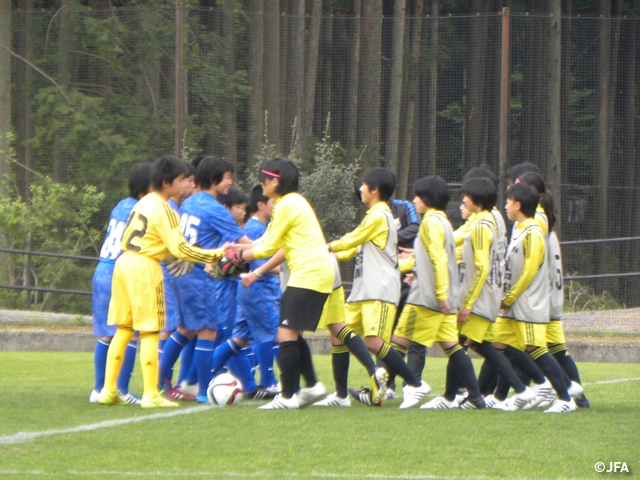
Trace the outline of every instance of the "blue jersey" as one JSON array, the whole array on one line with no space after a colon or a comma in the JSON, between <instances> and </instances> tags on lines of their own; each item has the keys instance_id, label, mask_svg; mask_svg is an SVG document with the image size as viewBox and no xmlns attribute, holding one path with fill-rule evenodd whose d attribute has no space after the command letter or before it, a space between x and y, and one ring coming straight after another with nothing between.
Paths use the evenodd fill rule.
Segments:
<instances>
[{"instance_id":1,"label":"blue jersey","mask_svg":"<svg viewBox=\"0 0 640 480\"><path fill-rule=\"evenodd\" d=\"M106 236L100 252L100 262L104 262L114 264L118 257L122 254L121 243L125 225L132 209L139 200L128 196L118 203L111 213Z\"/></svg>"}]
</instances>

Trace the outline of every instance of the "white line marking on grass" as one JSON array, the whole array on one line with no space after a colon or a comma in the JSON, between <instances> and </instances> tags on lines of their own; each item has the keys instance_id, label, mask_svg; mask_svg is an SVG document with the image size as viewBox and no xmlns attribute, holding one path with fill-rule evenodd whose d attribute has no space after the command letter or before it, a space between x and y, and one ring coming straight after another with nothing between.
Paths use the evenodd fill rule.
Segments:
<instances>
[{"instance_id":1,"label":"white line marking on grass","mask_svg":"<svg viewBox=\"0 0 640 480\"><path fill-rule=\"evenodd\" d=\"M604 381L592 382L585 383L581 384L584 386L599 385L604 385L629 382L640 381L640 378L625 378L621 379L616 379Z\"/></svg>"},{"instance_id":2,"label":"white line marking on grass","mask_svg":"<svg viewBox=\"0 0 640 480\"><path fill-rule=\"evenodd\" d=\"M20 432L16 434L3 436L0 437L0 445L6 445L22 443L38 438L63 434L76 433L96 430L141 422L143 421L161 419L190 414L198 413L209 410L214 407L208 406L195 407L167 412L148 415L116 420L111 420L64 429L60 429L35 432Z\"/></svg>"}]
</instances>

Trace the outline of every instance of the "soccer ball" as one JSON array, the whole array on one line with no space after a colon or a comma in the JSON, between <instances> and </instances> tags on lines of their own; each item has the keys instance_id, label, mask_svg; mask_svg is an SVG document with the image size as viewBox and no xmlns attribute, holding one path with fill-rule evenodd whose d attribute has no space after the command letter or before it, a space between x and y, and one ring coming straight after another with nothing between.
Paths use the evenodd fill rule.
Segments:
<instances>
[{"instance_id":1,"label":"soccer ball","mask_svg":"<svg viewBox=\"0 0 640 480\"><path fill-rule=\"evenodd\" d=\"M219 375L211 381L207 390L207 395L211 403L215 406L221 407L233 405L239 398L242 390L239 382L231 375L227 373Z\"/></svg>"}]
</instances>

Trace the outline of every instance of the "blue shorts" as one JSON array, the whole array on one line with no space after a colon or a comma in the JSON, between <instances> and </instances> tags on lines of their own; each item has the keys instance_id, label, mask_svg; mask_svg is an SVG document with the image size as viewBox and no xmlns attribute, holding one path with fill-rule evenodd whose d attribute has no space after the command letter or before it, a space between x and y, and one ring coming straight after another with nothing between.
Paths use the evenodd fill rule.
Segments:
<instances>
[{"instance_id":1,"label":"blue shorts","mask_svg":"<svg viewBox=\"0 0 640 480\"><path fill-rule=\"evenodd\" d=\"M256 344L276 340L279 317L281 295L279 283L274 275L273 281L265 282L261 281L254 283L249 289L239 286L237 294L237 313L232 335L233 338L251 338Z\"/></svg>"},{"instance_id":2,"label":"blue shorts","mask_svg":"<svg viewBox=\"0 0 640 480\"><path fill-rule=\"evenodd\" d=\"M218 337L220 342L227 340L231 334L236 315L236 293L238 288L242 288L237 280L215 280L215 295L217 304L217 308L219 331Z\"/></svg>"},{"instance_id":3,"label":"blue shorts","mask_svg":"<svg viewBox=\"0 0 640 480\"><path fill-rule=\"evenodd\" d=\"M215 281L211 276L198 267L194 267L192 271L182 277L175 279L178 287L180 302L181 319L180 326L189 331L197 331L203 329L218 330L219 325L216 305L215 288Z\"/></svg>"},{"instance_id":4,"label":"blue shorts","mask_svg":"<svg viewBox=\"0 0 640 480\"><path fill-rule=\"evenodd\" d=\"M92 284L92 298L93 334L96 336L106 336L111 337L115 335L117 328L115 325L107 325L108 312L111 295L112 283L112 277L115 264L111 263L99 262L96 267L93 277Z\"/></svg>"},{"instance_id":5,"label":"blue shorts","mask_svg":"<svg viewBox=\"0 0 640 480\"><path fill-rule=\"evenodd\" d=\"M166 314L165 321L165 328L162 332L170 332L176 330L181 321L179 294L175 278L170 276L167 270L164 262L160 262L163 274L163 281L165 301L165 310Z\"/></svg>"}]
</instances>

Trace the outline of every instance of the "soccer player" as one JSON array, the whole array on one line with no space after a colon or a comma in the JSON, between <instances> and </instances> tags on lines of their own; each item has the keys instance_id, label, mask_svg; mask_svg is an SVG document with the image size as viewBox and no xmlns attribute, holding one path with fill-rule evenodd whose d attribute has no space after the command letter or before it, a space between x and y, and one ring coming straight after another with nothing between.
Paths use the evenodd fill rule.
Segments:
<instances>
[{"instance_id":1,"label":"soccer player","mask_svg":"<svg viewBox=\"0 0 640 480\"><path fill-rule=\"evenodd\" d=\"M198 382L197 402L208 403L206 391L212 376L212 356L217 338L230 324L235 314L235 293L237 285L233 280L214 280L205 270L205 262L199 262L191 272L177 279L181 313L181 323L166 343L160 364L160 386L164 385L182 350L197 335L194 353ZM227 193L232 183L233 165L224 159L215 157L205 157L199 163L196 176L200 191L185 200L180 208L180 227L189 244L208 249L220 247L225 242L250 242L234 221L228 210L216 198ZM244 388L248 382L242 377ZM222 287L223 293L218 292Z\"/></svg>"},{"instance_id":2,"label":"soccer player","mask_svg":"<svg viewBox=\"0 0 640 480\"><path fill-rule=\"evenodd\" d=\"M122 254L121 242L125 224L134 205L150 191L150 175L151 165L147 163L135 164L130 173L128 181L129 196L118 203L111 213L106 236L100 252L100 258L93 276L92 285L92 306L93 328L94 335L99 337L94 352L94 387L89 399L90 403L98 403L99 396L104 384L108 348L116 331L116 327L107 325L107 315L111 295L112 275L117 258ZM141 399L129 392L128 387L134 365L137 346L137 339L133 339L126 347L123 365L117 380L118 395L128 403L139 404Z\"/></svg>"},{"instance_id":3,"label":"soccer player","mask_svg":"<svg viewBox=\"0 0 640 480\"><path fill-rule=\"evenodd\" d=\"M259 244L231 253L231 258L237 262L249 262L271 257L282 247L290 273L286 289L282 295L278 333L281 392L270 402L259 409L293 409L316 402L326 394L326 389L316 378L309 346L301 335L302 331L314 331L317 327L326 301L334 283L334 272L321 228L312 207L298 192L299 176L297 167L290 160L276 158L263 162L260 177L264 195L275 200L272 219ZM301 372L308 384L298 392ZM234 248L246 248L237 244Z\"/></svg>"},{"instance_id":4,"label":"soccer player","mask_svg":"<svg viewBox=\"0 0 640 480\"><path fill-rule=\"evenodd\" d=\"M389 370L401 376L407 384L403 390L404 401L399 408L408 408L418 403L429 391L429 385L419 380L407 365L398 351L391 347L390 343L395 315L400 296L400 272L398 266L397 234L394 221L388 203L395 189L395 175L388 170L379 168L368 171L363 177L360 189L362 202L369 208L363 220L356 229L329 244L329 249L338 254L338 260L347 260L356 256L352 290L345 304L345 312L346 326L364 338L365 343L369 351L383 361ZM387 388L374 388L371 392L366 389L351 392L355 398L368 404L380 404L384 399ZM378 378L375 371L371 371L372 379L385 384L387 379L385 373Z\"/></svg>"},{"instance_id":5,"label":"soccer player","mask_svg":"<svg viewBox=\"0 0 640 480\"><path fill-rule=\"evenodd\" d=\"M154 161L150 172L152 192L141 199L133 208L126 224L122 242L123 254L118 258L114 269L111 300L109 307L108 324L118 326L108 352L104 386L99 397L99 403L110 405L123 403L117 394L116 379L120 370L125 350L135 331L140 332L140 356L144 387L141 403L142 408L177 407L177 403L168 400L158 392L158 358L157 354L159 331L165 327L165 307L162 271L159 262L166 259L169 253L178 259L195 262L216 263L223 255L223 249L207 250L189 245L180 231L180 222L176 213L167 203L168 198L179 194L186 169L177 157L165 156Z\"/></svg>"},{"instance_id":6,"label":"soccer player","mask_svg":"<svg viewBox=\"0 0 640 480\"><path fill-rule=\"evenodd\" d=\"M394 344L406 348L412 340L430 348L435 343L439 343L449 360L446 391L443 397L438 397L420 408L454 408L447 406L435 406L444 403L450 404L454 401L458 379L469 393L463 404L464 408L484 408L485 404L479 392L472 363L464 349L459 345L455 314L459 301L460 285L458 281L458 266L456 262L453 229L444 211L449 200L449 191L443 179L437 176L428 176L417 181L414 186L414 204L418 213L423 215L419 233L414 242L414 277L407 302L401 314L393 339Z\"/></svg>"},{"instance_id":7,"label":"soccer player","mask_svg":"<svg viewBox=\"0 0 640 480\"><path fill-rule=\"evenodd\" d=\"M496 187L488 178L473 178L466 181L462 186L463 200L463 217L475 216L469 228L469 232L463 243L461 261L459 265L460 279L462 286L462 303L457 315L461 338L465 338L470 348L480 355L498 371L514 389L516 393L511 401L512 409L520 409L535 397L535 393L523 384L507 359L490 344L494 341L493 324L497 316L501 295L501 282L498 253L498 244L500 240L494 218L491 212L496 200Z\"/></svg>"},{"instance_id":8,"label":"soccer player","mask_svg":"<svg viewBox=\"0 0 640 480\"><path fill-rule=\"evenodd\" d=\"M501 304L501 312L496 324L496 347L504 349L505 355L512 359L512 353L526 350L531 358L549 380L559 398L550 409L544 412L561 413L574 411L577 406L569 394L560 368L546 348L546 326L549 321L549 280L546 253L545 235L535 219L538 195L535 189L519 182L507 190L506 210L508 218L517 223L506 256L506 266ZM533 389L545 384L532 376L537 385Z\"/></svg>"}]
</instances>

